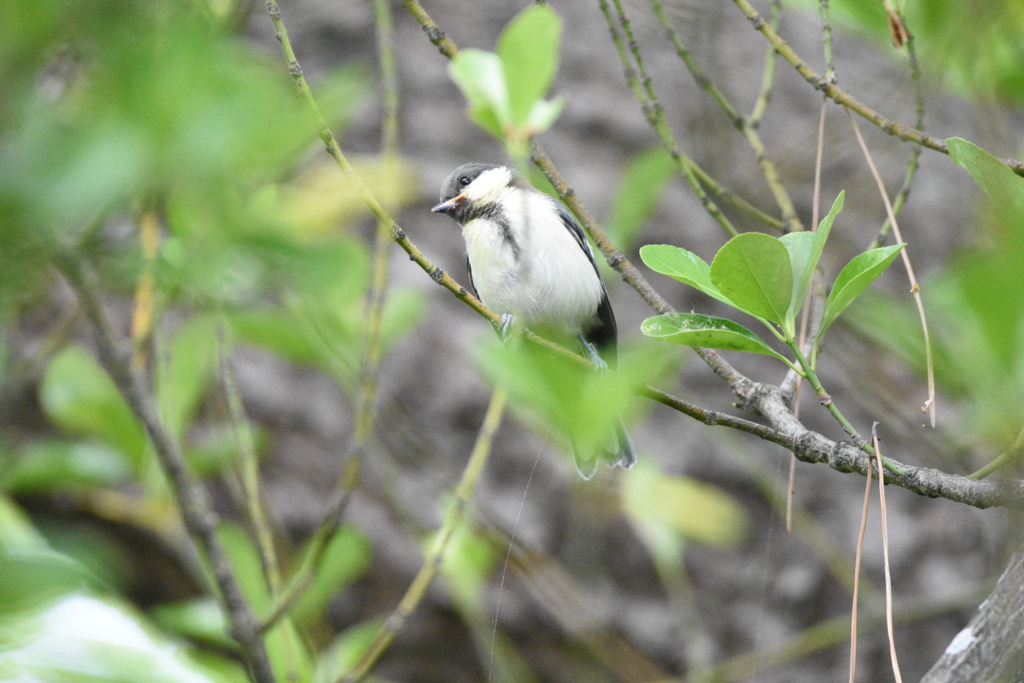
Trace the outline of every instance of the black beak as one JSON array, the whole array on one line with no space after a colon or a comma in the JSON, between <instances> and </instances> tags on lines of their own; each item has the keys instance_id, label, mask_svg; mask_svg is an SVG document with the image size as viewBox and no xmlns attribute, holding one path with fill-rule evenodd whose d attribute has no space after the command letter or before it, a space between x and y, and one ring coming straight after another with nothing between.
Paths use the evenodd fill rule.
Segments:
<instances>
[{"instance_id":1,"label":"black beak","mask_svg":"<svg viewBox=\"0 0 1024 683\"><path fill-rule=\"evenodd\" d=\"M465 192L447 201L438 204L431 209L432 212L437 213L449 214L463 204L467 198Z\"/></svg>"}]
</instances>

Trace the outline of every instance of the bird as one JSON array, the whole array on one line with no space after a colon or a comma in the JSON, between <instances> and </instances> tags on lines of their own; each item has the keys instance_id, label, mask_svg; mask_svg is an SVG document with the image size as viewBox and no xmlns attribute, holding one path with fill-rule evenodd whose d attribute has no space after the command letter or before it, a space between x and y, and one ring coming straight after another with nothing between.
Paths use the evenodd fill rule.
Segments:
<instances>
[{"instance_id":1,"label":"bird","mask_svg":"<svg viewBox=\"0 0 1024 683\"><path fill-rule=\"evenodd\" d=\"M542 335L561 340L573 340L602 372L617 367L617 327L605 284L584 232L567 208L556 199L534 188L521 174L508 166L469 162L456 168L443 183L439 203L430 210L450 217L460 224L466 247L470 283L481 302L503 317L499 331L505 339L516 320ZM631 468L637 460L634 445L620 420L609 445L598 453L580 453L573 443L574 459L579 475L588 480L593 477L600 461L611 467Z\"/></svg>"}]
</instances>

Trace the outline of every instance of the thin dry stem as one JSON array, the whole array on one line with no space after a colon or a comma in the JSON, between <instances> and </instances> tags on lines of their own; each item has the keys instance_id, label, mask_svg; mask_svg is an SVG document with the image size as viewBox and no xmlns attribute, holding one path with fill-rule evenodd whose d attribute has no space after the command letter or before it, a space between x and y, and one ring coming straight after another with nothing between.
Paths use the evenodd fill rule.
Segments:
<instances>
[{"instance_id":1,"label":"thin dry stem","mask_svg":"<svg viewBox=\"0 0 1024 683\"><path fill-rule=\"evenodd\" d=\"M886 620L891 662L896 683L903 683L896 653L893 626L891 577L887 525L887 511L884 487L885 474L877 434L877 421L872 428L872 439L878 470L878 483L880 498L880 509L885 579L886 605Z\"/></svg>"},{"instance_id":2,"label":"thin dry stem","mask_svg":"<svg viewBox=\"0 0 1024 683\"><path fill-rule=\"evenodd\" d=\"M920 286L917 282L909 256L905 247L901 252L901 257L905 266L911 286L911 291L914 297L918 310L925 342L926 362L928 393L928 399L922 407L922 412L929 412L931 427L936 427L936 402L933 355L928 324L920 293ZM847 114L880 193L892 226L893 232L899 244L904 242L899 229L895 214L883 181L876 167L856 121L847 108Z\"/></svg>"},{"instance_id":3,"label":"thin dry stem","mask_svg":"<svg viewBox=\"0 0 1024 683\"><path fill-rule=\"evenodd\" d=\"M856 549L854 571L854 581L851 614L851 646L849 672L849 683L854 683L856 674L857 643L859 596L863 544L866 530L872 482L872 470L870 467L866 473L865 491L860 525Z\"/></svg>"}]
</instances>

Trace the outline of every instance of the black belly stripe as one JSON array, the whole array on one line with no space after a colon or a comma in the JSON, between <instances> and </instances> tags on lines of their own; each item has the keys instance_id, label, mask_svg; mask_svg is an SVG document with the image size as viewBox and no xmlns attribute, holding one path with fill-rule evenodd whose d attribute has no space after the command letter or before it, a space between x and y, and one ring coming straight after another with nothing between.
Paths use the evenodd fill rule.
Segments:
<instances>
[{"instance_id":1,"label":"black belly stripe","mask_svg":"<svg viewBox=\"0 0 1024 683\"><path fill-rule=\"evenodd\" d=\"M520 246L516 240L510 224L503 211L497 203L491 203L475 207L470 216L469 220L479 219L489 221L493 223L499 228L504 242L510 246L514 258L517 263L521 260L521 253Z\"/></svg>"}]
</instances>

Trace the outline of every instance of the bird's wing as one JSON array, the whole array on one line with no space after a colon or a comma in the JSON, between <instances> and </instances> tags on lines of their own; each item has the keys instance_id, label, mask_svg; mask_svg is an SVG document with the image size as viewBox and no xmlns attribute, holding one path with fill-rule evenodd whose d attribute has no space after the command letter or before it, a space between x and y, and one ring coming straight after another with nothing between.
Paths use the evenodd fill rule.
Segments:
<instances>
[{"instance_id":1,"label":"bird's wing","mask_svg":"<svg viewBox=\"0 0 1024 683\"><path fill-rule=\"evenodd\" d=\"M467 273L470 285L473 291L473 294L479 298L479 294L474 282L473 279L471 263L467 254L466 264L467 268Z\"/></svg>"},{"instance_id":2,"label":"bird's wing","mask_svg":"<svg viewBox=\"0 0 1024 683\"><path fill-rule=\"evenodd\" d=\"M573 236L592 264L602 287L602 298L600 302L594 319L583 333L586 340L595 346L604 361L612 368L616 367L617 357L617 327L604 282L591 248L582 229L568 209L558 202L558 212L563 224Z\"/></svg>"}]
</instances>

